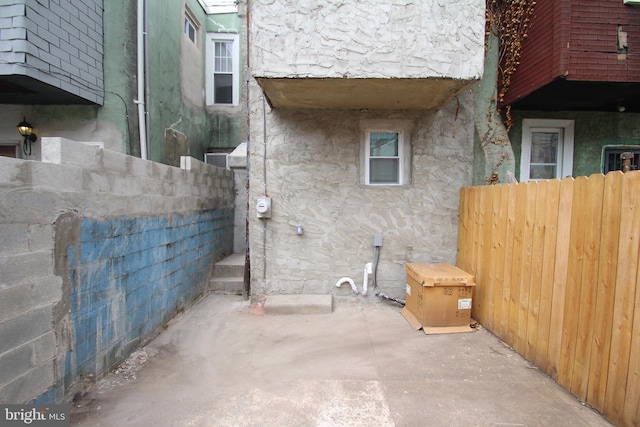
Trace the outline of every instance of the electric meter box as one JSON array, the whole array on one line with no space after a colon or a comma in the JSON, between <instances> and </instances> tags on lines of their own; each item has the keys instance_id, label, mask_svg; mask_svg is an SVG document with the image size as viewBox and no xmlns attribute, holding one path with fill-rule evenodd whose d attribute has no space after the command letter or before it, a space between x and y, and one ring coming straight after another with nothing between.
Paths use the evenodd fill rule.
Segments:
<instances>
[{"instance_id":1,"label":"electric meter box","mask_svg":"<svg viewBox=\"0 0 640 427\"><path fill-rule=\"evenodd\" d=\"M450 264L444 263L433 263L423 264L407 263L406 268L407 277L406 286L406 304L401 312L405 318L415 330L423 329L425 334L449 333L458 332L469 332L473 330L470 326L472 322L471 315L473 292L475 285L474 276Z\"/></svg>"},{"instance_id":2,"label":"electric meter box","mask_svg":"<svg viewBox=\"0 0 640 427\"><path fill-rule=\"evenodd\" d=\"M256 210L258 218L271 218L271 198L267 197L258 197L256 203Z\"/></svg>"}]
</instances>

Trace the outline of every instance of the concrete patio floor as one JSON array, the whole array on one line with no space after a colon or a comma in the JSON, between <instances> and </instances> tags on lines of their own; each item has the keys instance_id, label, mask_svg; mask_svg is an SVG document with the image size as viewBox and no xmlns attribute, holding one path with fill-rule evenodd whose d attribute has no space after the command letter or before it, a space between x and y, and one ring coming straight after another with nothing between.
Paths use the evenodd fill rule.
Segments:
<instances>
[{"instance_id":1,"label":"concrete patio floor","mask_svg":"<svg viewBox=\"0 0 640 427\"><path fill-rule=\"evenodd\" d=\"M263 315L236 296L211 294L171 323L167 329L116 371L97 383L72 406L71 426L321 426L610 426L597 412L584 405L485 329L470 333L428 336L414 331L399 313L400 307L372 298L366 302L354 297L337 297L332 314Z\"/></svg>"}]
</instances>

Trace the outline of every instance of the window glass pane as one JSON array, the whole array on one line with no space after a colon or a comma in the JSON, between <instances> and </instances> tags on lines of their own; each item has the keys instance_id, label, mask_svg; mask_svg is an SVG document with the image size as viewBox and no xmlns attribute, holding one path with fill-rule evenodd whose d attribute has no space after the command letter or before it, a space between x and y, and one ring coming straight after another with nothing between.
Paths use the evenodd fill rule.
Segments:
<instances>
[{"instance_id":1,"label":"window glass pane","mask_svg":"<svg viewBox=\"0 0 640 427\"><path fill-rule=\"evenodd\" d=\"M552 179L556 178L556 165L531 165L530 170L530 179Z\"/></svg>"},{"instance_id":2,"label":"window glass pane","mask_svg":"<svg viewBox=\"0 0 640 427\"><path fill-rule=\"evenodd\" d=\"M230 73L233 71L232 48L232 42L215 42L215 72L226 72Z\"/></svg>"},{"instance_id":3,"label":"window glass pane","mask_svg":"<svg viewBox=\"0 0 640 427\"><path fill-rule=\"evenodd\" d=\"M397 157L399 152L398 143L398 133L394 132L372 132L370 135L370 156L375 157L381 156L388 157Z\"/></svg>"},{"instance_id":4,"label":"window glass pane","mask_svg":"<svg viewBox=\"0 0 640 427\"><path fill-rule=\"evenodd\" d=\"M190 40L195 43L196 39L196 29L194 25L190 20L190 19L186 17L185 20L185 33Z\"/></svg>"},{"instance_id":5,"label":"window glass pane","mask_svg":"<svg viewBox=\"0 0 640 427\"><path fill-rule=\"evenodd\" d=\"M553 164L557 163L557 159L559 134L555 132L532 132L531 141L531 163L542 163Z\"/></svg>"},{"instance_id":6,"label":"window glass pane","mask_svg":"<svg viewBox=\"0 0 640 427\"><path fill-rule=\"evenodd\" d=\"M370 161L370 177L369 182L372 184L399 184L399 159L376 159L372 158Z\"/></svg>"},{"instance_id":7,"label":"window glass pane","mask_svg":"<svg viewBox=\"0 0 640 427\"><path fill-rule=\"evenodd\" d=\"M219 104L231 104L233 101L233 83L232 85L233 77L231 74L214 74L214 103Z\"/></svg>"}]
</instances>

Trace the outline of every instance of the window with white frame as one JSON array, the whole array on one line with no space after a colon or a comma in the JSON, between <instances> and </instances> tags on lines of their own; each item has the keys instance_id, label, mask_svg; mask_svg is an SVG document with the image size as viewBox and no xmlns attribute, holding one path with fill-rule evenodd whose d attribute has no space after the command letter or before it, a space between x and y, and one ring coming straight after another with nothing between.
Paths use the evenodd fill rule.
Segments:
<instances>
[{"instance_id":1,"label":"window with white frame","mask_svg":"<svg viewBox=\"0 0 640 427\"><path fill-rule=\"evenodd\" d=\"M367 131L367 138L366 142L367 146L367 173L366 171L367 184L372 185L398 185L402 183L401 178L401 172L402 166L401 162L402 150L402 133L398 131Z\"/></svg>"},{"instance_id":2,"label":"window with white frame","mask_svg":"<svg viewBox=\"0 0 640 427\"><path fill-rule=\"evenodd\" d=\"M207 37L207 105L238 105L239 99L239 46L237 34L231 34L211 33Z\"/></svg>"},{"instance_id":3,"label":"window with white frame","mask_svg":"<svg viewBox=\"0 0 640 427\"><path fill-rule=\"evenodd\" d=\"M560 178L573 175L574 120L534 119L523 119L520 171L520 181L529 181Z\"/></svg>"},{"instance_id":4,"label":"window with white frame","mask_svg":"<svg viewBox=\"0 0 640 427\"><path fill-rule=\"evenodd\" d=\"M198 21L193 14L189 8L185 6L184 27L184 33L193 43L197 45L198 36L198 32L200 25Z\"/></svg>"},{"instance_id":5,"label":"window with white frame","mask_svg":"<svg viewBox=\"0 0 640 427\"><path fill-rule=\"evenodd\" d=\"M411 123L404 120L362 120L360 124L362 139L360 154L360 180L361 184L373 186L390 186L407 185L410 181L411 160L410 137Z\"/></svg>"}]
</instances>

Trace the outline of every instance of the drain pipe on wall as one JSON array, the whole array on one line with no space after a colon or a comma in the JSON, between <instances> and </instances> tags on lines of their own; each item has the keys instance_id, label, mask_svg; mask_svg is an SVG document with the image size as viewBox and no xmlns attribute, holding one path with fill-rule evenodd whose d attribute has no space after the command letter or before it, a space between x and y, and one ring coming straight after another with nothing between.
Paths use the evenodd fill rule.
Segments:
<instances>
[{"instance_id":1,"label":"drain pipe on wall","mask_svg":"<svg viewBox=\"0 0 640 427\"><path fill-rule=\"evenodd\" d=\"M266 116L266 106L265 95L263 91L261 98L262 98L263 122L263 195L266 199L267 195L267 174L266 170L267 162L267 158L266 154L267 148L267 139ZM266 255L267 225L267 221L263 219L263 275L262 279L263 283L263 291L266 295L267 292L266 285L266 276L267 262Z\"/></svg>"},{"instance_id":2,"label":"drain pipe on wall","mask_svg":"<svg viewBox=\"0 0 640 427\"><path fill-rule=\"evenodd\" d=\"M144 48L144 90L145 102L144 106L145 114L145 150L148 158L150 154L149 139L150 141L150 118L149 114L150 100L149 63L149 22L148 9L149 9L147 0L144 0L144 26L143 30L144 42L143 44Z\"/></svg>"},{"instance_id":3,"label":"drain pipe on wall","mask_svg":"<svg viewBox=\"0 0 640 427\"><path fill-rule=\"evenodd\" d=\"M245 261L243 279L243 286L242 297L244 301L249 300L251 292L251 267L249 222L250 208L250 183L251 161L250 157L251 141L251 112L250 108L251 104L250 93L250 34L249 30L250 24L249 0L245 0L246 13L246 41L245 45L246 63L245 73L246 103L246 140L247 144L246 159L246 179L245 183L246 197L245 228Z\"/></svg>"},{"instance_id":4,"label":"drain pipe on wall","mask_svg":"<svg viewBox=\"0 0 640 427\"><path fill-rule=\"evenodd\" d=\"M145 48L145 35L146 31L144 19L146 4L146 0L138 0L137 3L137 90L137 99L133 101L137 104L138 110L138 119L140 146L140 157L145 160L148 160L147 147L147 133L145 103L145 85L144 66L146 53Z\"/></svg>"},{"instance_id":5,"label":"drain pipe on wall","mask_svg":"<svg viewBox=\"0 0 640 427\"><path fill-rule=\"evenodd\" d=\"M406 304L406 301L401 299L388 296L383 293L379 290L377 290L377 271L379 262L382 243L382 235L376 234L373 239L374 245L373 263L366 263L364 267L363 280L362 295L366 296L368 292L368 285L369 275L372 275L372 285L374 289L376 289L375 295L383 299L392 301L403 306ZM355 295L359 294L358 293L357 287L352 279L348 277L343 277L337 281L335 286L339 287L344 283L349 283Z\"/></svg>"}]
</instances>

